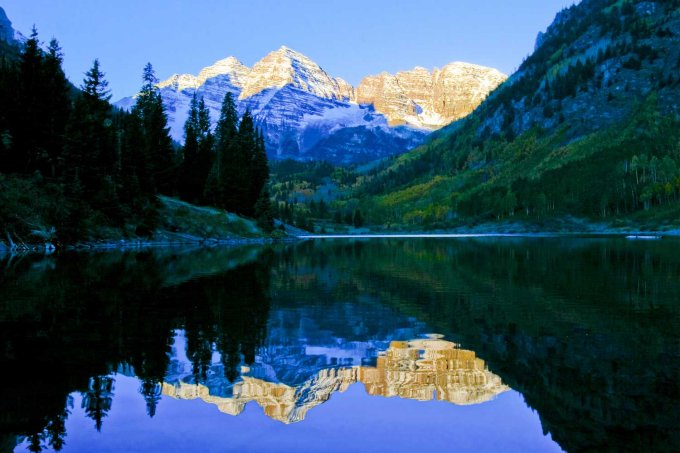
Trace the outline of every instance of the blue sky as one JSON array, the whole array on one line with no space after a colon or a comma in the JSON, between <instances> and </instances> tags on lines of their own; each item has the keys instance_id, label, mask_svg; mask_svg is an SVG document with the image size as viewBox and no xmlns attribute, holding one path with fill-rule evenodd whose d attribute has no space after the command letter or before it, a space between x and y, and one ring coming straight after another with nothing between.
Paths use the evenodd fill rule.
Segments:
<instances>
[{"instance_id":1,"label":"blue sky","mask_svg":"<svg viewBox=\"0 0 680 453\"><path fill-rule=\"evenodd\" d=\"M310 57L331 75L341 77L356 85L363 76L384 71L393 72L418 66L440 67L451 61L464 61L493 67L510 74L532 50L537 33L547 27L559 10L572 4L573 0L299 0L114 0L0 0L15 29L27 35L34 23L43 41L56 37L64 49L66 75L78 85L94 58L99 58L112 88L114 100L136 92L139 87L142 68L147 61L152 62L161 80L175 73L195 73L217 60L233 55L248 66L284 44Z\"/></svg>"}]
</instances>

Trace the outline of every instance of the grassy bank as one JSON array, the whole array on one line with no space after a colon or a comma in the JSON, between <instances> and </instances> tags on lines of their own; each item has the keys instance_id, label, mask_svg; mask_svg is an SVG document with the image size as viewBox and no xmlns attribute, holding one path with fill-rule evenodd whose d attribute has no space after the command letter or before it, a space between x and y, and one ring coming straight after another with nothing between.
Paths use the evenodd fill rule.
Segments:
<instances>
[{"instance_id":1,"label":"grassy bank","mask_svg":"<svg viewBox=\"0 0 680 453\"><path fill-rule=\"evenodd\" d=\"M207 244L260 242L285 238L287 234L279 230L269 234L264 232L254 220L236 215L220 209L197 206L169 197L160 196L148 215L140 215L122 224L97 212L86 210L61 190L59 186L46 183L36 178L24 178L0 175L0 250L50 250L54 248L95 248L132 247L177 244Z\"/></svg>"}]
</instances>

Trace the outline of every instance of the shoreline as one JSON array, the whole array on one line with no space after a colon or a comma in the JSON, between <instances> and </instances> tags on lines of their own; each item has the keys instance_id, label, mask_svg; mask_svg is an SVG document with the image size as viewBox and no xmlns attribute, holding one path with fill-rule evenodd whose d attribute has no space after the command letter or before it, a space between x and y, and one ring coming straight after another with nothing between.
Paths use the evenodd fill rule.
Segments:
<instances>
[{"instance_id":1,"label":"shoreline","mask_svg":"<svg viewBox=\"0 0 680 453\"><path fill-rule=\"evenodd\" d=\"M661 239L665 237L671 237L675 238L680 237L680 231L659 233L661 232L528 232L506 233L370 233L348 234L311 234L298 236L298 238L306 240L311 239L387 239L394 238L411 239L482 238L556 238L560 237L571 238L597 239L600 238L624 238L634 240L640 240Z\"/></svg>"},{"instance_id":2,"label":"shoreline","mask_svg":"<svg viewBox=\"0 0 680 453\"><path fill-rule=\"evenodd\" d=\"M58 252L81 252L126 251L163 248L179 248L192 246L201 248L224 247L236 247L250 245L260 245L284 243L293 243L310 240L323 239L442 239L491 238L539 238L624 239L640 241L659 240L666 238L680 238L680 231L675 230L667 232L615 232L611 231L595 232L534 232L500 233L368 233L346 234L307 234L294 236L280 237L206 239L194 238L185 238L181 240L128 240L93 242L84 242L65 245L58 248L49 243L37 244L25 244L20 248L10 248L0 241L0 255L9 254L50 254Z\"/></svg>"},{"instance_id":3,"label":"shoreline","mask_svg":"<svg viewBox=\"0 0 680 453\"><path fill-rule=\"evenodd\" d=\"M0 242L0 255L7 254L50 254L58 252L113 251L125 251L162 248L187 247L191 246L208 248L222 246L235 247L249 245L262 245L278 243L291 243L301 241L299 237L292 236L286 237L232 238L199 238L187 237L176 240L133 239L110 241L85 241L72 244L68 244L58 247L48 242L39 244L32 243L13 248L7 246L4 242Z\"/></svg>"}]
</instances>

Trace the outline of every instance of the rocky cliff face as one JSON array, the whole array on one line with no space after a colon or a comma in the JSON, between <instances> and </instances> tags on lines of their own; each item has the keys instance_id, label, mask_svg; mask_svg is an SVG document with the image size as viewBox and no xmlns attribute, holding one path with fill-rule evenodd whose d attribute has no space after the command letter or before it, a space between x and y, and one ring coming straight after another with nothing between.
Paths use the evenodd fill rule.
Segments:
<instances>
[{"instance_id":1,"label":"rocky cliff face","mask_svg":"<svg viewBox=\"0 0 680 453\"><path fill-rule=\"evenodd\" d=\"M0 40L5 41L9 41L13 40L14 36L14 31L11 22L8 18L4 10L0 6Z\"/></svg>"},{"instance_id":2,"label":"rocky cliff face","mask_svg":"<svg viewBox=\"0 0 680 453\"><path fill-rule=\"evenodd\" d=\"M424 223L440 228L469 224L469 218L489 220L510 219L522 210L526 224L541 230L545 218L560 219L579 217L617 221L628 217L632 229L639 228L636 213L664 206L657 214L646 213L644 218L655 219L652 228L674 222L669 206L678 198L672 198L676 170L680 165L676 136L680 114L680 1L610 0L583 0L558 14L554 23L538 37L534 51L505 83L491 94L471 115L437 132L438 141L429 143L425 154L414 153L414 159L390 166L365 186L367 192L377 195L372 202L361 196L362 211L371 213L367 223L414 225L421 229ZM445 80L459 80L461 71L453 66L442 72L436 111L456 114L454 89ZM658 168L658 162L667 162L664 178L637 178L640 163L650 168Z\"/></svg>"},{"instance_id":3,"label":"rocky cliff face","mask_svg":"<svg viewBox=\"0 0 680 453\"><path fill-rule=\"evenodd\" d=\"M420 66L408 71L398 72L395 76L385 72L378 75L364 78L356 89L355 101L361 104L373 104L377 112L384 114L392 125L406 124L415 127L433 130L442 127L471 113L485 98L492 91L506 79L505 75L494 69L461 62L453 62L440 69L436 68L431 72Z\"/></svg>"},{"instance_id":4,"label":"rocky cliff face","mask_svg":"<svg viewBox=\"0 0 680 453\"><path fill-rule=\"evenodd\" d=\"M7 16L3 8L0 6L0 41L11 42L17 41L21 42L25 41L25 37L20 33L14 30L11 22Z\"/></svg>"},{"instance_id":5,"label":"rocky cliff face","mask_svg":"<svg viewBox=\"0 0 680 453\"><path fill-rule=\"evenodd\" d=\"M237 105L240 115L249 109L264 134L270 158L291 158L301 160L326 160L340 165L372 160L404 152L422 143L429 131L442 126L468 113L504 77L496 71L469 65L478 71L445 71L449 66L431 73L421 67L392 76L386 73L365 79L357 89L343 79L331 76L309 58L285 46L269 54L249 68L231 56L201 70L198 75L176 74L158 84L168 114L172 137L179 142L183 142L183 128L193 94L203 97L214 121L218 120L221 103L226 93L231 92L238 101ZM129 97L117 102L118 107L131 108L135 98ZM457 84L450 79L461 76L461 83Z\"/></svg>"},{"instance_id":6,"label":"rocky cliff face","mask_svg":"<svg viewBox=\"0 0 680 453\"><path fill-rule=\"evenodd\" d=\"M269 88L282 88L288 85L323 99L347 100L352 90L348 90L347 83L329 76L320 66L307 57L289 48L283 46L276 51L272 52L256 63L248 73L239 98L246 99Z\"/></svg>"}]
</instances>

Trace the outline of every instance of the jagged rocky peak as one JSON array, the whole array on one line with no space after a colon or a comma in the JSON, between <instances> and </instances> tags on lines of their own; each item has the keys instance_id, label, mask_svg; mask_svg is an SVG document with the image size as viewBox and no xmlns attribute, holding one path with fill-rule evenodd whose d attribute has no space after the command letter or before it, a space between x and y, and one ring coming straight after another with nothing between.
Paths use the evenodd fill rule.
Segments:
<instances>
[{"instance_id":1,"label":"jagged rocky peak","mask_svg":"<svg viewBox=\"0 0 680 453\"><path fill-rule=\"evenodd\" d=\"M285 46L283 46L277 50L270 53L254 65L245 82L239 99L246 99L268 88L281 88L289 84L321 98L332 99L346 99L348 92L351 92L351 86L343 80L336 79L327 74L322 68L308 57Z\"/></svg>"},{"instance_id":2,"label":"jagged rocky peak","mask_svg":"<svg viewBox=\"0 0 680 453\"><path fill-rule=\"evenodd\" d=\"M231 79L232 84L238 87L242 87L251 70L234 57L229 57L218 61L212 65L202 69L197 77L199 84L203 84L208 79L221 75L229 75Z\"/></svg>"},{"instance_id":3,"label":"jagged rocky peak","mask_svg":"<svg viewBox=\"0 0 680 453\"><path fill-rule=\"evenodd\" d=\"M436 129L461 118L472 112L484 99L492 91L508 77L495 69L462 62L452 62L441 69L435 68L432 72L421 67L399 72L395 75L384 72L376 76L369 76L363 79L356 90L355 101L359 103L369 103L374 105L376 110L388 117L391 125L405 124L426 129Z\"/></svg>"},{"instance_id":4,"label":"jagged rocky peak","mask_svg":"<svg viewBox=\"0 0 680 453\"><path fill-rule=\"evenodd\" d=\"M189 74L173 74L172 76L165 80L158 83L157 86L160 88L164 88L168 87L178 91L182 91L188 89L195 89L199 87L198 80L196 76Z\"/></svg>"},{"instance_id":5,"label":"jagged rocky peak","mask_svg":"<svg viewBox=\"0 0 680 453\"><path fill-rule=\"evenodd\" d=\"M215 77L224 75L229 76L231 84L239 88L241 88L250 71L251 70L234 57L230 57L217 61L212 65L202 69L197 76L190 74L175 74L158 84L159 88L170 87L178 91L182 91L186 89L196 89L203 85L207 80Z\"/></svg>"},{"instance_id":6,"label":"jagged rocky peak","mask_svg":"<svg viewBox=\"0 0 680 453\"><path fill-rule=\"evenodd\" d=\"M404 152L420 144L429 131L443 126L469 113L498 83L493 77L484 78L484 68L473 65L453 64L433 72L421 67L395 74L384 73L367 77L356 88L341 78L333 77L308 57L284 45L266 56L249 68L233 57L222 59L203 69L197 74L176 74L158 84L168 115L172 137L179 142L183 142L184 126L194 93L205 99L214 123L219 116L220 105L227 91L235 95L240 115L248 108L264 131L268 152L272 158L320 159L345 164L376 159ZM135 98L129 97L116 102L120 108L131 108ZM449 79L460 72L461 83L457 85ZM447 89L459 89L450 94Z\"/></svg>"},{"instance_id":7,"label":"jagged rocky peak","mask_svg":"<svg viewBox=\"0 0 680 453\"><path fill-rule=\"evenodd\" d=\"M454 121L468 115L486 98L488 94L507 79L506 75L495 69L462 62L454 62L444 66L441 70L435 69L433 73L433 82L434 110L436 114L448 119L448 122Z\"/></svg>"}]
</instances>

